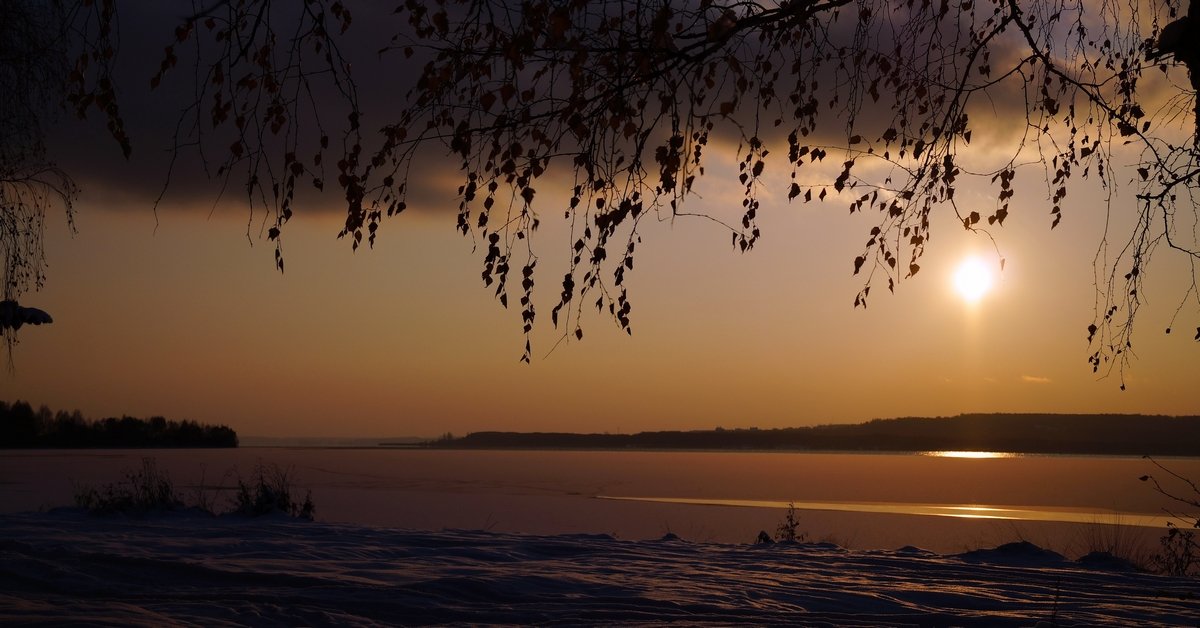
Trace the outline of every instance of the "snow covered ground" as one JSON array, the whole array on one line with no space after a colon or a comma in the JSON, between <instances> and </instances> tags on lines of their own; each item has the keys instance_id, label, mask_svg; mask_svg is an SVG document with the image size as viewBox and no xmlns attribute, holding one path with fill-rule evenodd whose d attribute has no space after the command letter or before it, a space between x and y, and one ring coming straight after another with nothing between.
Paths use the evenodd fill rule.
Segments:
<instances>
[{"instance_id":1,"label":"snow covered ground","mask_svg":"<svg viewBox=\"0 0 1200 628\"><path fill-rule=\"evenodd\" d=\"M677 540L629 541L602 535L532 536L475 531L407 531L270 518L253 520L182 513L142 518L94 517L71 509L0 516L0 624L201 625L370 625L454 623L585 625L675 622L687 624L908 625L1026 626L1031 625L1200 625L1200 582L1137 573L1110 566L1079 564L1027 544L954 555L936 555L913 547L889 551L851 551L825 544L726 545Z\"/></svg>"}]
</instances>

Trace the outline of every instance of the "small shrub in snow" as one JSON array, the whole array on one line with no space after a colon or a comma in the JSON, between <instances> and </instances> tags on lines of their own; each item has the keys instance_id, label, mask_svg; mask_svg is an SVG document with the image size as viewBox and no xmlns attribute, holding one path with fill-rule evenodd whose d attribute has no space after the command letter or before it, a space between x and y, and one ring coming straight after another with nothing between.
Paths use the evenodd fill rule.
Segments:
<instances>
[{"instance_id":1,"label":"small shrub in snow","mask_svg":"<svg viewBox=\"0 0 1200 628\"><path fill-rule=\"evenodd\" d=\"M783 542L804 542L807 537L807 532L798 532L799 520L794 504L790 502L784 519L777 528L775 536L775 540Z\"/></svg>"},{"instance_id":2,"label":"small shrub in snow","mask_svg":"<svg viewBox=\"0 0 1200 628\"><path fill-rule=\"evenodd\" d=\"M1106 559L1115 564L1124 563L1141 571L1151 571L1151 552L1145 537L1140 534L1139 528L1126 524L1119 517L1113 522L1102 522L1098 521L1080 529L1074 541L1068 548L1072 553L1081 557L1090 557L1093 562Z\"/></svg>"}]
</instances>

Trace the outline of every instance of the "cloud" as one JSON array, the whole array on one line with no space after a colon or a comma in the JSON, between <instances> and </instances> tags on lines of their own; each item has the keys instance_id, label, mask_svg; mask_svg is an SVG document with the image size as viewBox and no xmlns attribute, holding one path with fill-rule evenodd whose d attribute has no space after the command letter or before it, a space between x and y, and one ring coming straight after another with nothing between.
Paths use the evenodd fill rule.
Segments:
<instances>
[{"instance_id":1,"label":"cloud","mask_svg":"<svg viewBox=\"0 0 1200 628\"><path fill-rule=\"evenodd\" d=\"M1022 382L1032 384L1049 384L1053 382L1050 378L1037 376L1026 375L1022 375L1020 379Z\"/></svg>"},{"instance_id":2,"label":"cloud","mask_svg":"<svg viewBox=\"0 0 1200 628\"><path fill-rule=\"evenodd\" d=\"M185 70L170 74L161 88L150 93L147 78L157 71L165 44L182 15L173 3L144 6L121 17L126 26L119 63L122 110L135 150L128 162L96 119L82 125L67 119L50 139L53 153L64 168L82 184L89 199L104 199L106 206L149 207L166 184L172 139L181 114L189 105L193 87ZM392 121L419 66L396 53L377 55L378 48L405 27L384 8L362 8L344 45L358 81L358 97L368 135L366 149L370 150L378 139L368 131ZM921 114L896 110L897 89L882 89L877 102L859 89L847 88L859 74L829 62L804 75L801 80L820 92L820 125L801 141L812 146L843 146L848 140L846 108L860 107L852 132L870 143L905 116L918 128ZM1021 73L1012 73L1007 79L972 97L967 108L974 131L970 154L964 150L960 162L965 171L988 172L1011 160L1028 128L1025 120L1029 97ZM217 198L246 203L239 169L224 192L221 178L209 176L228 153L229 129L185 128L190 140L203 139L208 165L193 146L182 152L170 177L167 202L177 209L209 212ZM408 202L412 213L451 214L457 211L456 189L462 182L457 161L432 144L413 165ZM769 167L788 174L786 136L798 126L789 115L792 105L777 102L769 108L748 106L733 120L714 128L712 142L733 155L741 139L740 125L755 130L760 114L763 126L755 131L773 150ZM1026 44L1016 31L992 41L989 62L996 76L1026 63ZM302 184L298 210L332 216L343 214L345 205L332 184L324 195ZM907 35L908 13L902 9L878 16L875 47L889 50ZM800 184L833 183L846 157L833 150L824 163L807 164L800 171ZM831 44L850 45L855 35L856 13L848 13L822 31ZM1180 90L1152 72L1144 87L1153 103L1177 103ZM873 181L886 181L894 166L886 161L863 160L854 173ZM317 97L324 118L332 125L346 116L339 99L324 91ZM931 28L943 42L966 41L965 24L948 20ZM556 167L543 187L569 189L572 180L568 169ZM800 79L785 71L774 89L786 101ZM709 92L710 103L731 97L732 84ZM326 180L336 176L336 153L327 157ZM788 65L790 51L782 50L774 62ZM551 190L538 187L539 197L545 198ZM786 195L790 179L777 188ZM770 123L774 117L784 120L777 128ZM304 157L315 151L307 146L301 152ZM744 52L757 51L751 41ZM1176 68L1175 79L1187 76ZM542 200L537 208L549 209ZM947 68L958 68L957 59Z\"/></svg>"}]
</instances>

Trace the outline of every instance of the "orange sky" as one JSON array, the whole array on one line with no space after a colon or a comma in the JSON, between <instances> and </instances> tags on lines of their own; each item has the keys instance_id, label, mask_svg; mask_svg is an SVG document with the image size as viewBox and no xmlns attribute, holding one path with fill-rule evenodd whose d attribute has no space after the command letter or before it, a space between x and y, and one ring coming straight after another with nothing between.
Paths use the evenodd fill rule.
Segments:
<instances>
[{"instance_id":1,"label":"orange sky","mask_svg":"<svg viewBox=\"0 0 1200 628\"><path fill-rule=\"evenodd\" d=\"M376 248L352 254L348 242L336 240L337 214L302 209L286 233L287 274L280 275L258 225L235 199L214 205L211 194L176 189L155 217L143 196L120 196L121 181L90 177L78 206L78 234L71 238L60 213L50 219L48 286L21 299L54 315L54 325L21 330L14 371L0 379L0 398L26 400L95 417L126 414L226 423L244 435L337 436L431 435L490 429L590 431L789 426L907 415L944 415L976 411L1200 413L1200 344L1190 340L1199 313L1186 307L1173 335L1162 334L1186 287L1188 271L1163 252L1148 282L1134 361L1122 392L1117 378L1098 379L1087 363L1086 326L1093 320L1093 261L1105 217L1097 194L1074 192L1062 224L1051 233L1044 186L1035 174L1020 178L1011 216L995 235L1008 264L996 287L975 306L967 306L950 286L957 261L971 253L995 256L988 239L962 231L951 216L940 215L920 273L891 296L878 284L866 311L851 306L860 284L850 271L871 224L834 197L823 204L787 204L784 184L773 185L760 213L764 237L749 256L731 251L728 233L701 219L643 224L636 272L630 277L634 334L629 338L603 315L585 319L585 340L564 342L547 355L560 336L548 324L570 245L555 199L540 193L538 323L531 366L518 363L523 345L519 311L504 311L479 279L481 254L454 231L454 198L386 222ZM721 172L734 156L714 145L707 178L690 208L717 213L739 205L740 193ZM105 164L105 173L161 181L161 147L169 138L149 135L127 172ZM968 188L960 190L959 203L993 207L995 191ZM61 141L54 148L71 160L72 143Z\"/></svg>"},{"instance_id":2,"label":"orange sky","mask_svg":"<svg viewBox=\"0 0 1200 628\"><path fill-rule=\"evenodd\" d=\"M568 243L551 219L541 235L543 277L533 365L518 364L522 343L518 312L503 310L478 280L479 262L469 240L455 234L452 215L410 215L388 223L376 249L350 253L332 216L302 216L290 226L286 275L273 271L271 246L246 241L246 210L235 205L206 212L165 207L156 219L145 205L116 208L89 203L85 194L74 239L57 218L49 235L50 280L45 290L24 299L53 313L54 325L22 330L13 371L1 383L2 395L97 416L155 414L228 424L244 435L426 435L487 429L603 431L750 426L767 427L978 411L1200 413L1200 378L1193 366L1200 348L1187 334L1162 335L1179 294L1181 273L1152 283L1126 392L1114 378L1097 380L1086 364L1085 328L1092 316L1092 259L1098 230L1086 204L1077 205L1053 233L1040 206L1016 213L998 235L1008 262L996 288L971 308L952 289L953 266L970 251L988 254L988 243L945 219L916 279L901 283L897 295L877 294L866 311L850 306L858 284L849 271L866 223L846 216L843 204L767 206L762 244L748 256L731 252L725 234L705 221L685 220L648 226L633 282L634 334L628 338L601 315L586 320L584 341L564 343L547 356L557 337L546 321Z\"/></svg>"}]
</instances>

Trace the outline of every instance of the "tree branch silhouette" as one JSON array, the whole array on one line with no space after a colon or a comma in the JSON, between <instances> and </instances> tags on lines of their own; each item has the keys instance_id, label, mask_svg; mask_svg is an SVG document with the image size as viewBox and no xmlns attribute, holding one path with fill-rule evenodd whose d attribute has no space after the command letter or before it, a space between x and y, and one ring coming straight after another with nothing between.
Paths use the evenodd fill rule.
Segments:
<instances>
[{"instance_id":1,"label":"tree branch silhouette","mask_svg":"<svg viewBox=\"0 0 1200 628\"><path fill-rule=\"evenodd\" d=\"M539 254L536 233L544 218L560 211L571 235L558 253L567 263L549 319L566 336L581 338L586 311L593 306L630 332L632 305L626 282L640 247L640 221L703 217L729 232L732 248L749 252L763 235L757 220L766 197L801 203L837 202L874 218L851 270L863 279L853 305L866 307L873 286L891 289L920 272L935 212L952 212L965 229L994 238L1014 208L1011 203L1028 171L1044 181L1051 230L1064 220L1066 199L1088 185L1102 189L1109 217L1135 217L1128 239L1111 248L1107 231L1096 253L1096 315L1087 330L1093 371L1122 373L1130 358L1144 279L1160 243L1195 261L1198 252L1196 200L1200 162L1193 140L1195 121L1181 129L1179 110L1162 105L1164 89L1181 99L1194 98L1194 87L1170 83L1174 67L1188 64L1188 53L1165 54L1180 3L991 0L956 3L921 0L793 0L780 2L573 0L400 0L388 20L374 15L368 32L390 35L376 49L390 73L384 77L355 75L344 44L359 32L351 7L339 0L309 0L298 6L262 0L227 0L196 7L177 27L151 87L173 79L182 54L192 62L194 96L177 129L175 151L197 151L214 176L244 189L253 215L265 208L265 233L283 270L282 237L303 188L336 190L344 201L345 221L337 236L373 246L384 219L406 211L410 194L428 187L416 166L431 155L448 154L458 167L457 229L477 243L483 281L505 308L516 297L526 338L522 360L530 360ZM735 145L741 207L729 211L706 204L693 193L714 152ZM409 85L406 97L366 130L357 90L363 81L394 80ZM966 184L995 192L990 204L955 196ZM1127 176L1138 190L1130 205L1111 196ZM992 118L996 108L1023 116L1022 125ZM109 99L102 80L96 79L90 104ZM103 107L120 143L120 112ZM767 174L788 174L782 190ZM565 185L565 194L547 193L548 184ZM980 133L989 137L986 147L971 144ZM105 41L103 28L89 42Z\"/></svg>"}]
</instances>

